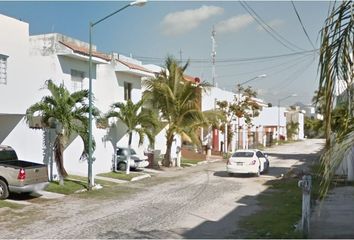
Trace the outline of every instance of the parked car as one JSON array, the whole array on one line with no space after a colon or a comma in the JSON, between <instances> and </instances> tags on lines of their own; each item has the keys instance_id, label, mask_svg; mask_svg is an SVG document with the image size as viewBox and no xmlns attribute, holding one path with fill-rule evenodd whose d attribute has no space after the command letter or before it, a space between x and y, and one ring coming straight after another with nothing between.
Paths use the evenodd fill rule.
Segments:
<instances>
[{"instance_id":1,"label":"parked car","mask_svg":"<svg viewBox=\"0 0 354 240\"><path fill-rule=\"evenodd\" d=\"M144 168L148 166L149 164L148 160L147 162L148 157L143 155L138 155L135 150L131 148L130 151L130 167L131 169ZM117 150L117 168L122 171L126 170L127 161L127 157L129 152L129 149L127 148L119 147Z\"/></svg>"},{"instance_id":2,"label":"parked car","mask_svg":"<svg viewBox=\"0 0 354 240\"><path fill-rule=\"evenodd\" d=\"M248 149L246 150L238 150L232 154L232 156L228 159L226 168L229 175L233 175L234 173L247 174L255 174L258 176L262 173L267 172L269 168L270 165L269 160L266 154L262 153L260 150L256 149Z\"/></svg>"},{"instance_id":3,"label":"parked car","mask_svg":"<svg viewBox=\"0 0 354 240\"><path fill-rule=\"evenodd\" d=\"M21 193L27 193L36 191L44 189L49 183L48 180L48 170L46 165L42 164L35 163L18 159L17 155L14 149L9 146L0 145L0 199L6 199L9 195L10 192Z\"/></svg>"}]
</instances>

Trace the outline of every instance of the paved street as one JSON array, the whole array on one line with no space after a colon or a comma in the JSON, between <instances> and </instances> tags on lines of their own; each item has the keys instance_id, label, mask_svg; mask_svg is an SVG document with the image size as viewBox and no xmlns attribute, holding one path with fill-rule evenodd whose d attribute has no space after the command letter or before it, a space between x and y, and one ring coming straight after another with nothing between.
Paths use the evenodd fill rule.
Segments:
<instances>
[{"instance_id":1,"label":"paved street","mask_svg":"<svg viewBox=\"0 0 354 240\"><path fill-rule=\"evenodd\" d=\"M291 167L315 159L317 153L322 147L323 140L306 140L306 141L274 147L266 151L270 155L271 167L269 173L258 177L228 177L225 171L225 162L216 162L183 169L167 170L150 178L135 182L121 184L105 197L96 196L95 192L91 198L83 198L79 196L70 196L58 199L38 203L27 206L22 210L0 212L0 226L1 238L145 238L236 238L237 223L242 217L254 213L262 207L257 204L255 197L266 189L265 182L278 177L288 171Z\"/></svg>"}]
</instances>

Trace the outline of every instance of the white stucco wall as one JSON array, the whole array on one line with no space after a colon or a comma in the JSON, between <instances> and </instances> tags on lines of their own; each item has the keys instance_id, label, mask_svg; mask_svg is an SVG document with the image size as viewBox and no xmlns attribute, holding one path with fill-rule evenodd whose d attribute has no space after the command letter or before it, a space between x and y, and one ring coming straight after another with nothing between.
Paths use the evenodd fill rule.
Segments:
<instances>
[{"instance_id":1,"label":"white stucco wall","mask_svg":"<svg viewBox=\"0 0 354 240\"><path fill-rule=\"evenodd\" d=\"M87 56L79 56L58 42L58 40L69 39L82 46L88 46L86 43L58 34L46 34L29 37L28 24L5 16L0 14L0 22L1 32L7 32L0 37L0 54L8 55L8 85L0 85L0 144L6 144L14 147L20 158L27 159L39 163L43 163L43 130L31 130L23 120L23 115L29 106L41 100L43 96L50 95L49 91L43 88L46 80L51 79L57 84L63 83L72 92L71 71L72 69L84 72L83 88L88 88L88 63ZM93 64L93 89L95 105L104 113L108 111L110 104L124 100L124 81L132 83L132 101L136 102L141 99L141 73L117 71L117 66L113 64L101 65L98 68L96 81L96 64ZM120 127L112 131L105 129L97 129L94 122L93 127L93 136L96 142L96 149L93 155L96 159L93 165L93 173L107 172L111 170L114 146L127 146L128 138L124 133L124 129ZM78 136L66 148L64 154L64 163L68 173L87 175L87 161L79 159L83 149L83 142ZM156 137L156 148L160 149L163 154L166 150L165 130ZM148 142L144 142L143 146L138 146L138 136L134 134L132 146L137 152L142 153L147 150ZM181 145L178 137L172 149L172 157L175 157L176 147ZM112 141L112 133L115 141Z\"/></svg>"},{"instance_id":2,"label":"white stucco wall","mask_svg":"<svg viewBox=\"0 0 354 240\"><path fill-rule=\"evenodd\" d=\"M223 90L219 88L215 87L211 87L205 92L203 92L202 97L202 111L210 110L215 109L217 100L218 101L224 101L233 102L234 99L236 94L230 91Z\"/></svg>"},{"instance_id":3,"label":"white stucco wall","mask_svg":"<svg viewBox=\"0 0 354 240\"><path fill-rule=\"evenodd\" d=\"M299 111L290 111L286 113L286 120L288 123L292 122L300 124L298 126L298 132L295 137L295 140L303 140L304 138L304 113Z\"/></svg>"},{"instance_id":4,"label":"white stucco wall","mask_svg":"<svg viewBox=\"0 0 354 240\"><path fill-rule=\"evenodd\" d=\"M8 56L7 61L7 84L0 84L0 113L11 114L23 114L27 108L28 102L31 98L34 87L32 83L33 79L33 69L32 64L29 59L29 24L0 14L0 27L1 31L0 36L0 54Z\"/></svg>"}]
</instances>

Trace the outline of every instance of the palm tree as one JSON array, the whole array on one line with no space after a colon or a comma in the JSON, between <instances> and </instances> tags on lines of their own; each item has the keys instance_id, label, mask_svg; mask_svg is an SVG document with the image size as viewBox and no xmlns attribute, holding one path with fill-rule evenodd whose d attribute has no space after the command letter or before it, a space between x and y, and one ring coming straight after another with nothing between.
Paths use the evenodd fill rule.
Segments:
<instances>
[{"instance_id":1,"label":"palm tree","mask_svg":"<svg viewBox=\"0 0 354 240\"><path fill-rule=\"evenodd\" d=\"M155 129L158 125L157 118L155 114L150 110L142 107L144 103L144 99L140 100L135 105L130 99L125 103L119 102L112 104L111 109L105 116L106 119L113 117L118 118L127 128L126 133L129 137L128 142L128 153L126 169L126 173L129 174L130 170L130 152L133 134L135 131L139 136L139 145L143 143L145 136L147 136L151 144L154 140L154 135ZM115 158L114 167L115 172L117 169L116 156Z\"/></svg>"},{"instance_id":2,"label":"palm tree","mask_svg":"<svg viewBox=\"0 0 354 240\"><path fill-rule=\"evenodd\" d=\"M354 144L353 98L353 82L354 66L353 62L354 44L354 22L353 1L342 1L334 4L329 14L321 31L321 40L319 70L320 76L319 92L318 96L321 96L321 100L323 104L321 107L324 113L324 117L326 144L326 151L322 158L322 162L324 177L322 184L322 195L326 194L331 179L334 174L335 169ZM347 87L346 92L347 96L345 101L347 114L342 115L347 119L343 121L345 124L339 128L336 133L332 127L333 117L333 110L335 106L335 88L339 81L344 81Z\"/></svg>"},{"instance_id":3,"label":"palm tree","mask_svg":"<svg viewBox=\"0 0 354 240\"><path fill-rule=\"evenodd\" d=\"M73 137L74 134L78 134L82 139L84 143L84 148L81 157L83 159L87 158L88 152L88 115L89 109L87 104L88 92L87 90L78 91L71 94L65 87L63 84L57 85L50 80L47 80L45 84L46 88L50 91L51 95L49 96L44 96L41 101L30 106L26 112L26 119L27 123L31 121L34 116L41 116L42 125L45 127L49 127L56 123L57 134L54 143L54 154L59 176L59 181L62 186L64 183L64 178L68 175L64 167L63 152L66 144L69 138ZM94 108L93 115L98 116L98 111Z\"/></svg>"},{"instance_id":4,"label":"palm tree","mask_svg":"<svg viewBox=\"0 0 354 240\"><path fill-rule=\"evenodd\" d=\"M151 106L159 111L161 122L168 125L166 132L166 153L163 160L163 165L169 167L171 163L171 149L174 139L177 134L188 139L193 143L200 144L200 139L198 135L197 129L202 126L207 125L209 121L205 114L202 113L200 107L201 91L203 91L210 85L206 83L201 83L197 85L184 79L184 72L188 66L188 62L183 66L179 66L178 62L173 57L169 56L165 62L165 69L160 72L155 78L145 80L143 84L146 88L143 94Z\"/></svg>"}]
</instances>

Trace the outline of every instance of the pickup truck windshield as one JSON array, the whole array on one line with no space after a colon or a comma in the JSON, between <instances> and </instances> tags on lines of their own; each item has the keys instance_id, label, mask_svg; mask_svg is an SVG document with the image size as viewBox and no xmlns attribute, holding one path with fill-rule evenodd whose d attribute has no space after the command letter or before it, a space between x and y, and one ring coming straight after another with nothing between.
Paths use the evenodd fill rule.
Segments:
<instances>
[{"instance_id":1,"label":"pickup truck windshield","mask_svg":"<svg viewBox=\"0 0 354 240\"><path fill-rule=\"evenodd\" d=\"M3 150L1 151L0 152L0 161L16 160L18 159L15 151L13 150Z\"/></svg>"}]
</instances>

